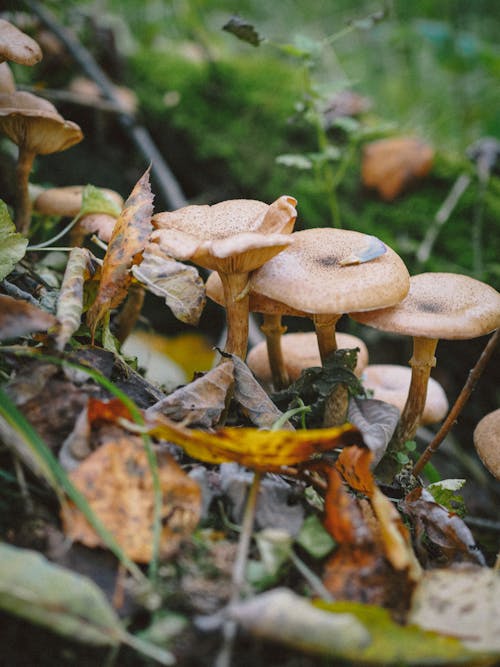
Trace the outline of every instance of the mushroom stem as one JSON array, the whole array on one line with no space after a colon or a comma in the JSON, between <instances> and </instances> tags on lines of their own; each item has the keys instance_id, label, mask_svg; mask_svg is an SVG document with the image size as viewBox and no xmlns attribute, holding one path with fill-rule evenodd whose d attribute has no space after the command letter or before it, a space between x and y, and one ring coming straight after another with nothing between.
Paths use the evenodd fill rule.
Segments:
<instances>
[{"instance_id":1,"label":"mushroom stem","mask_svg":"<svg viewBox=\"0 0 500 667\"><path fill-rule=\"evenodd\" d=\"M16 170L16 203L15 222L17 231L26 236L30 227L32 206L29 194L29 176L31 172L35 156L35 153L20 146Z\"/></svg>"},{"instance_id":2,"label":"mushroom stem","mask_svg":"<svg viewBox=\"0 0 500 667\"><path fill-rule=\"evenodd\" d=\"M249 273L241 273L227 274L220 272L220 276L224 290L224 297L226 310L227 328L227 337L224 350L226 352L238 356L245 361L248 341L249 319L249 298L248 287Z\"/></svg>"},{"instance_id":3,"label":"mushroom stem","mask_svg":"<svg viewBox=\"0 0 500 667\"><path fill-rule=\"evenodd\" d=\"M340 319L341 315L335 314L316 314L312 317L314 324L322 363L324 363L328 356L337 349L335 330L336 323Z\"/></svg>"},{"instance_id":4,"label":"mushroom stem","mask_svg":"<svg viewBox=\"0 0 500 667\"><path fill-rule=\"evenodd\" d=\"M439 340L434 338L414 337L413 342L413 355L409 362L412 369L412 376L407 400L394 434L383 458L377 470L382 480L390 482L401 466L397 459L397 454L404 451L404 446L406 442L414 438L421 419L426 400L427 388L431 370L437 364L434 354Z\"/></svg>"},{"instance_id":5,"label":"mushroom stem","mask_svg":"<svg viewBox=\"0 0 500 667\"><path fill-rule=\"evenodd\" d=\"M289 378L284 361L281 344L281 336L287 331L287 327L282 325L280 314L263 314L263 323L260 328L266 337L267 349L270 367L272 375L274 389L277 390L283 389L289 385Z\"/></svg>"},{"instance_id":6,"label":"mushroom stem","mask_svg":"<svg viewBox=\"0 0 500 667\"><path fill-rule=\"evenodd\" d=\"M132 284L129 291L125 304L120 312L116 322L116 337L121 345L123 344L134 328L140 315L144 303L145 295L145 289L140 285L136 284Z\"/></svg>"}]
</instances>

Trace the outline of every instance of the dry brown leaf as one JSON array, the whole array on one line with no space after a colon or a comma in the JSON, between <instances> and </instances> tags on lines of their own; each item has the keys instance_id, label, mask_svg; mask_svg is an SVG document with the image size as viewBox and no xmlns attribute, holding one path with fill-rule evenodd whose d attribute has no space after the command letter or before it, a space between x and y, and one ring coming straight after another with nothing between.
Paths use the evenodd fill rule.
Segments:
<instances>
[{"instance_id":1,"label":"dry brown leaf","mask_svg":"<svg viewBox=\"0 0 500 667\"><path fill-rule=\"evenodd\" d=\"M143 445L139 438L123 437L106 443L90 455L70 476L71 480L84 495L92 509L121 546L129 558L137 562L146 563L152 558L154 498L152 477ZM199 520L201 509L201 493L197 484L187 476L169 455L163 452L158 455L159 475L163 501L161 510L162 524L160 547L161 557L169 557L176 551L180 544L195 528ZM90 547L103 546L100 539L90 526L85 518L73 504L69 503L62 511L63 528L67 536Z\"/></svg>"},{"instance_id":2,"label":"dry brown leaf","mask_svg":"<svg viewBox=\"0 0 500 667\"><path fill-rule=\"evenodd\" d=\"M150 185L148 169L136 184L131 194L125 203L123 210L115 225L104 260L99 288L95 300L87 314L87 320L93 336L99 323L107 312L121 303L127 294L128 288L132 279L129 273L136 256L143 251L152 230L151 218L153 211L153 196Z\"/></svg>"},{"instance_id":3,"label":"dry brown leaf","mask_svg":"<svg viewBox=\"0 0 500 667\"><path fill-rule=\"evenodd\" d=\"M409 137L398 137L380 140L366 145L363 152L362 171L362 181L365 186L376 188L383 199L391 201L407 188L412 182L427 175L433 164L434 151L432 147L420 140Z\"/></svg>"},{"instance_id":4,"label":"dry brown leaf","mask_svg":"<svg viewBox=\"0 0 500 667\"><path fill-rule=\"evenodd\" d=\"M66 267L59 294L57 307L58 329L56 339L57 350L62 351L73 334L80 326L83 307L84 287L85 281L89 278L90 256L88 249L75 247L71 250Z\"/></svg>"},{"instance_id":5,"label":"dry brown leaf","mask_svg":"<svg viewBox=\"0 0 500 667\"><path fill-rule=\"evenodd\" d=\"M0 295L0 340L5 340L22 336L41 331L46 331L57 323L56 318L49 313L26 301L15 299L6 295Z\"/></svg>"}]
</instances>

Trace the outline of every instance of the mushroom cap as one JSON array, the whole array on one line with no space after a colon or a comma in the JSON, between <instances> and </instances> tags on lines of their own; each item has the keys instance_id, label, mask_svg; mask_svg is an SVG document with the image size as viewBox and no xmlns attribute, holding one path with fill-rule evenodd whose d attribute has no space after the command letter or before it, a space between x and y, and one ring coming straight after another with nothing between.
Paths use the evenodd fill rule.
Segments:
<instances>
[{"instance_id":1,"label":"mushroom cap","mask_svg":"<svg viewBox=\"0 0 500 667\"><path fill-rule=\"evenodd\" d=\"M425 273L410 277L410 292L402 302L391 308L385 308L366 313L351 312L350 316L357 321L384 331L426 338L447 339L469 339L487 334L500 326L500 294L492 287L480 281L464 275L448 273Z\"/></svg>"},{"instance_id":2,"label":"mushroom cap","mask_svg":"<svg viewBox=\"0 0 500 667\"><path fill-rule=\"evenodd\" d=\"M292 234L295 243L252 274L251 290L299 310L313 314L341 314L352 311L363 311L396 304L404 298L409 289L409 274L401 258L389 247L383 254L372 260L356 264L343 264L365 248L373 237L358 232L327 228L303 230Z\"/></svg>"},{"instance_id":3,"label":"mushroom cap","mask_svg":"<svg viewBox=\"0 0 500 667\"><path fill-rule=\"evenodd\" d=\"M40 213L47 215L56 215L64 217L73 217L77 215L81 208L83 191L85 186L78 185L46 189L35 200L34 205L34 209ZM109 199L117 203L119 207L122 207L124 202L123 197L116 192L106 188L100 188L101 192Z\"/></svg>"},{"instance_id":4,"label":"mushroom cap","mask_svg":"<svg viewBox=\"0 0 500 667\"><path fill-rule=\"evenodd\" d=\"M383 401L395 406L402 412L406 402L410 386L412 372L410 367L390 364L374 364L365 367L362 374L362 381L365 389L373 391L373 398ZM429 377L425 406L420 419L420 424L432 424L440 421L447 415L449 404L445 393L439 382Z\"/></svg>"},{"instance_id":5,"label":"mushroom cap","mask_svg":"<svg viewBox=\"0 0 500 667\"><path fill-rule=\"evenodd\" d=\"M473 435L474 445L478 454L486 468L498 479L500 479L500 408L484 416L477 425Z\"/></svg>"},{"instance_id":6,"label":"mushroom cap","mask_svg":"<svg viewBox=\"0 0 500 667\"><path fill-rule=\"evenodd\" d=\"M83 139L83 134L79 126L75 123L65 120L57 111L51 103L30 93L18 91L10 94L4 93L0 95L0 130L19 146L33 153L43 155L65 150Z\"/></svg>"},{"instance_id":7,"label":"mushroom cap","mask_svg":"<svg viewBox=\"0 0 500 667\"><path fill-rule=\"evenodd\" d=\"M39 62L42 58L42 52L37 42L6 20L0 19L0 62L9 61L24 65L33 65Z\"/></svg>"},{"instance_id":8,"label":"mushroom cap","mask_svg":"<svg viewBox=\"0 0 500 667\"><path fill-rule=\"evenodd\" d=\"M301 317L309 317L311 314L294 309L287 305L259 294L254 291L250 291L249 296L249 311L265 314L281 315L285 315ZM222 282L217 272L213 271L208 278L205 286L207 296L215 302L225 308L224 292Z\"/></svg>"},{"instance_id":9,"label":"mushroom cap","mask_svg":"<svg viewBox=\"0 0 500 667\"><path fill-rule=\"evenodd\" d=\"M211 206L188 206L172 212L159 213L151 219L156 230L152 235L152 241L159 244L164 253L179 260L190 260L199 265L223 273L246 273L256 269L293 242L290 234L296 219L295 198L283 196L270 205L254 200L230 200Z\"/></svg>"},{"instance_id":10,"label":"mushroom cap","mask_svg":"<svg viewBox=\"0 0 500 667\"><path fill-rule=\"evenodd\" d=\"M14 78L7 62L0 62L0 93L5 93L10 94L14 93L16 89L15 82Z\"/></svg>"},{"instance_id":11,"label":"mushroom cap","mask_svg":"<svg viewBox=\"0 0 500 667\"><path fill-rule=\"evenodd\" d=\"M294 382L305 368L322 367L317 338L315 332L285 333L281 338L281 346L285 365L290 381ZM272 375L269 363L266 341L262 341L252 348L248 354L246 363L254 373L263 383L268 384L272 383ZM368 363L368 351L364 342L355 336L345 333L336 333L338 349L346 349L359 348L356 367L354 371L359 377Z\"/></svg>"}]
</instances>

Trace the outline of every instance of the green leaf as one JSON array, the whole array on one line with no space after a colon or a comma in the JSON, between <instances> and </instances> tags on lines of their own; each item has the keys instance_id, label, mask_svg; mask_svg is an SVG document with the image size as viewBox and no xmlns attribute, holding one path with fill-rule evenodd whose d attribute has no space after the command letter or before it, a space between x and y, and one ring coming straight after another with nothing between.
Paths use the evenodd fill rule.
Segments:
<instances>
[{"instance_id":1,"label":"green leaf","mask_svg":"<svg viewBox=\"0 0 500 667\"><path fill-rule=\"evenodd\" d=\"M239 39L256 47L263 41L263 38L259 35L254 26L245 20L237 16L233 16L229 20L223 27L222 29L232 34Z\"/></svg>"},{"instance_id":2,"label":"green leaf","mask_svg":"<svg viewBox=\"0 0 500 667\"><path fill-rule=\"evenodd\" d=\"M310 555L314 558L319 559L324 558L327 554L331 552L335 545L335 542L323 526L317 515L311 515L305 519L299 534L296 539L297 543Z\"/></svg>"},{"instance_id":3,"label":"green leaf","mask_svg":"<svg viewBox=\"0 0 500 667\"><path fill-rule=\"evenodd\" d=\"M82 196L82 205L79 213L79 217L95 213L104 213L112 216L118 218L121 212L120 206L114 201L101 189L89 184L83 189Z\"/></svg>"},{"instance_id":4,"label":"green leaf","mask_svg":"<svg viewBox=\"0 0 500 667\"><path fill-rule=\"evenodd\" d=\"M466 515L466 510L464 498L455 492L459 491L467 481L464 479L447 479L430 484L426 487L437 503L443 506L447 509L455 513L462 518Z\"/></svg>"},{"instance_id":5,"label":"green leaf","mask_svg":"<svg viewBox=\"0 0 500 667\"><path fill-rule=\"evenodd\" d=\"M116 645L122 641L125 635L118 618L101 591L90 579L73 573L49 562L39 553L29 550L19 549L6 544L0 544L0 606L3 610L49 629L59 634L73 638L83 642L99 645Z\"/></svg>"},{"instance_id":6,"label":"green leaf","mask_svg":"<svg viewBox=\"0 0 500 667\"><path fill-rule=\"evenodd\" d=\"M15 226L9 214L7 206L4 201L0 199L0 280L2 280L11 273L17 263L24 257L28 243L28 239L16 232Z\"/></svg>"},{"instance_id":7,"label":"green leaf","mask_svg":"<svg viewBox=\"0 0 500 667\"><path fill-rule=\"evenodd\" d=\"M313 162L310 158L303 155L297 154L283 154L276 157L275 162L280 165L287 167L295 168L301 170L310 170L313 166Z\"/></svg>"}]
</instances>

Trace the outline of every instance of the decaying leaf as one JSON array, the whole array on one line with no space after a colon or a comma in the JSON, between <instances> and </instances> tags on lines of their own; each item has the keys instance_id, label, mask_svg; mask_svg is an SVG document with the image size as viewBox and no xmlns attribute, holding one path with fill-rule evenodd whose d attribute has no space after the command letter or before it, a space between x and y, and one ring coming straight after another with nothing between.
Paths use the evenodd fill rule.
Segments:
<instances>
[{"instance_id":1,"label":"decaying leaf","mask_svg":"<svg viewBox=\"0 0 500 667\"><path fill-rule=\"evenodd\" d=\"M377 189L383 199L391 201L407 188L412 182L427 175L432 167L434 155L432 147L420 140L409 137L398 137L379 140L365 146L363 154L362 167L362 180L364 185Z\"/></svg>"},{"instance_id":2,"label":"decaying leaf","mask_svg":"<svg viewBox=\"0 0 500 667\"><path fill-rule=\"evenodd\" d=\"M372 464L375 467L381 459L393 434L400 416L399 410L393 406L381 401L374 399L351 397L349 403L347 419L361 431L365 445L373 452L374 456Z\"/></svg>"},{"instance_id":3,"label":"decaying leaf","mask_svg":"<svg viewBox=\"0 0 500 667\"><path fill-rule=\"evenodd\" d=\"M234 382L233 365L230 360L219 365L199 378L175 391L149 408L145 413L148 418L154 419L155 414L162 414L175 421L182 421L184 425L194 425L201 427L210 428L217 424L222 413L225 408L226 397L229 389Z\"/></svg>"},{"instance_id":4,"label":"decaying leaf","mask_svg":"<svg viewBox=\"0 0 500 667\"><path fill-rule=\"evenodd\" d=\"M90 255L88 249L75 247L70 252L59 294L56 314L59 323L56 338L57 349L62 351L73 334L80 326L83 307L83 298L84 284L89 275Z\"/></svg>"},{"instance_id":5,"label":"decaying leaf","mask_svg":"<svg viewBox=\"0 0 500 667\"><path fill-rule=\"evenodd\" d=\"M205 304L205 293L203 281L194 267L186 265L167 256L157 244L150 244L140 264L132 267L132 272L135 278L149 291L156 295L164 298L166 303L177 319L188 324L197 325Z\"/></svg>"},{"instance_id":6,"label":"decaying leaf","mask_svg":"<svg viewBox=\"0 0 500 667\"><path fill-rule=\"evenodd\" d=\"M6 295L0 295L0 340L6 340L23 336L36 332L42 331L46 331L57 323L56 318L49 313L26 301L16 299Z\"/></svg>"},{"instance_id":7,"label":"decaying leaf","mask_svg":"<svg viewBox=\"0 0 500 667\"><path fill-rule=\"evenodd\" d=\"M419 487L408 494L401 504L401 510L413 520L415 533L415 547L421 561L428 566L440 567L457 563L473 563L485 566L485 560L468 527L460 517L437 503L427 490Z\"/></svg>"},{"instance_id":8,"label":"decaying leaf","mask_svg":"<svg viewBox=\"0 0 500 667\"><path fill-rule=\"evenodd\" d=\"M267 431L250 428L227 427L218 429L214 434L195 429L189 429L161 415L157 415L147 421L150 434L168 440L180 446L192 457L210 463L219 463L234 461L246 466L264 471L275 470L281 467L307 461L315 455L333 448L359 443L361 439L357 429L348 424L334 428L292 432L287 430Z\"/></svg>"},{"instance_id":9,"label":"decaying leaf","mask_svg":"<svg viewBox=\"0 0 500 667\"><path fill-rule=\"evenodd\" d=\"M125 203L123 210L115 225L104 260L99 288L95 300L87 314L88 323L93 335L99 323L107 312L121 303L125 297L131 280L130 270L136 255L143 251L152 229L151 218L153 211L153 197L149 180L149 168L135 186L131 194Z\"/></svg>"},{"instance_id":10,"label":"decaying leaf","mask_svg":"<svg viewBox=\"0 0 500 667\"><path fill-rule=\"evenodd\" d=\"M140 439L123 437L106 443L92 453L70 476L72 482L85 496L92 509L130 558L138 562L148 563L152 557L154 496L152 477L144 448ZM193 531L199 520L201 508L201 495L198 485L186 475L169 455L161 452L158 456L159 476L163 499L161 512L162 522L160 549L162 557L171 556L177 549L181 541ZM63 528L67 536L90 547L102 546L100 539L77 508L71 503L62 509Z\"/></svg>"},{"instance_id":11,"label":"decaying leaf","mask_svg":"<svg viewBox=\"0 0 500 667\"><path fill-rule=\"evenodd\" d=\"M12 271L15 266L24 256L28 243L28 239L16 231L15 225L11 219L6 205L4 201L0 199L0 280L2 280Z\"/></svg>"},{"instance_id":12,"label":"decaying leaf","mask_svg":"<svg viewBox=\"0 0 500 667\"><path fill-rule=\"evenodd\" d=\"M223 27L222 29L234 35L239 39L248 43L254 46L258 46L263 39L257 32L254 26L238 16L232 16L229 20Z\"/></svg>"},{"instance_id":13,"label":"decaying leaf","mask_svg":"<svg viewBox=\"0 0 500 667\"><path fill-rule=\"evenodd\" d=\"M458 638L470 649L493 654L500 659L500 572L487 568L470 565L462 568L438 569L426 572L414 592L409 620L422 628Z\"/></svg>"},{"instance_id":14,"label":"decaying leaf","mask_svg":"<svg viewBox=\"0 0 500 667\"><path fill-rule=\"evenodd\" d=\"M125 635L117 616L96 584L89 579L51 563L40 554L34 551L19 549L6 544L0 544L0 608L60 634L82 642L99 645L117 645L123 640Z\"/></svg>"}]
</instances>

